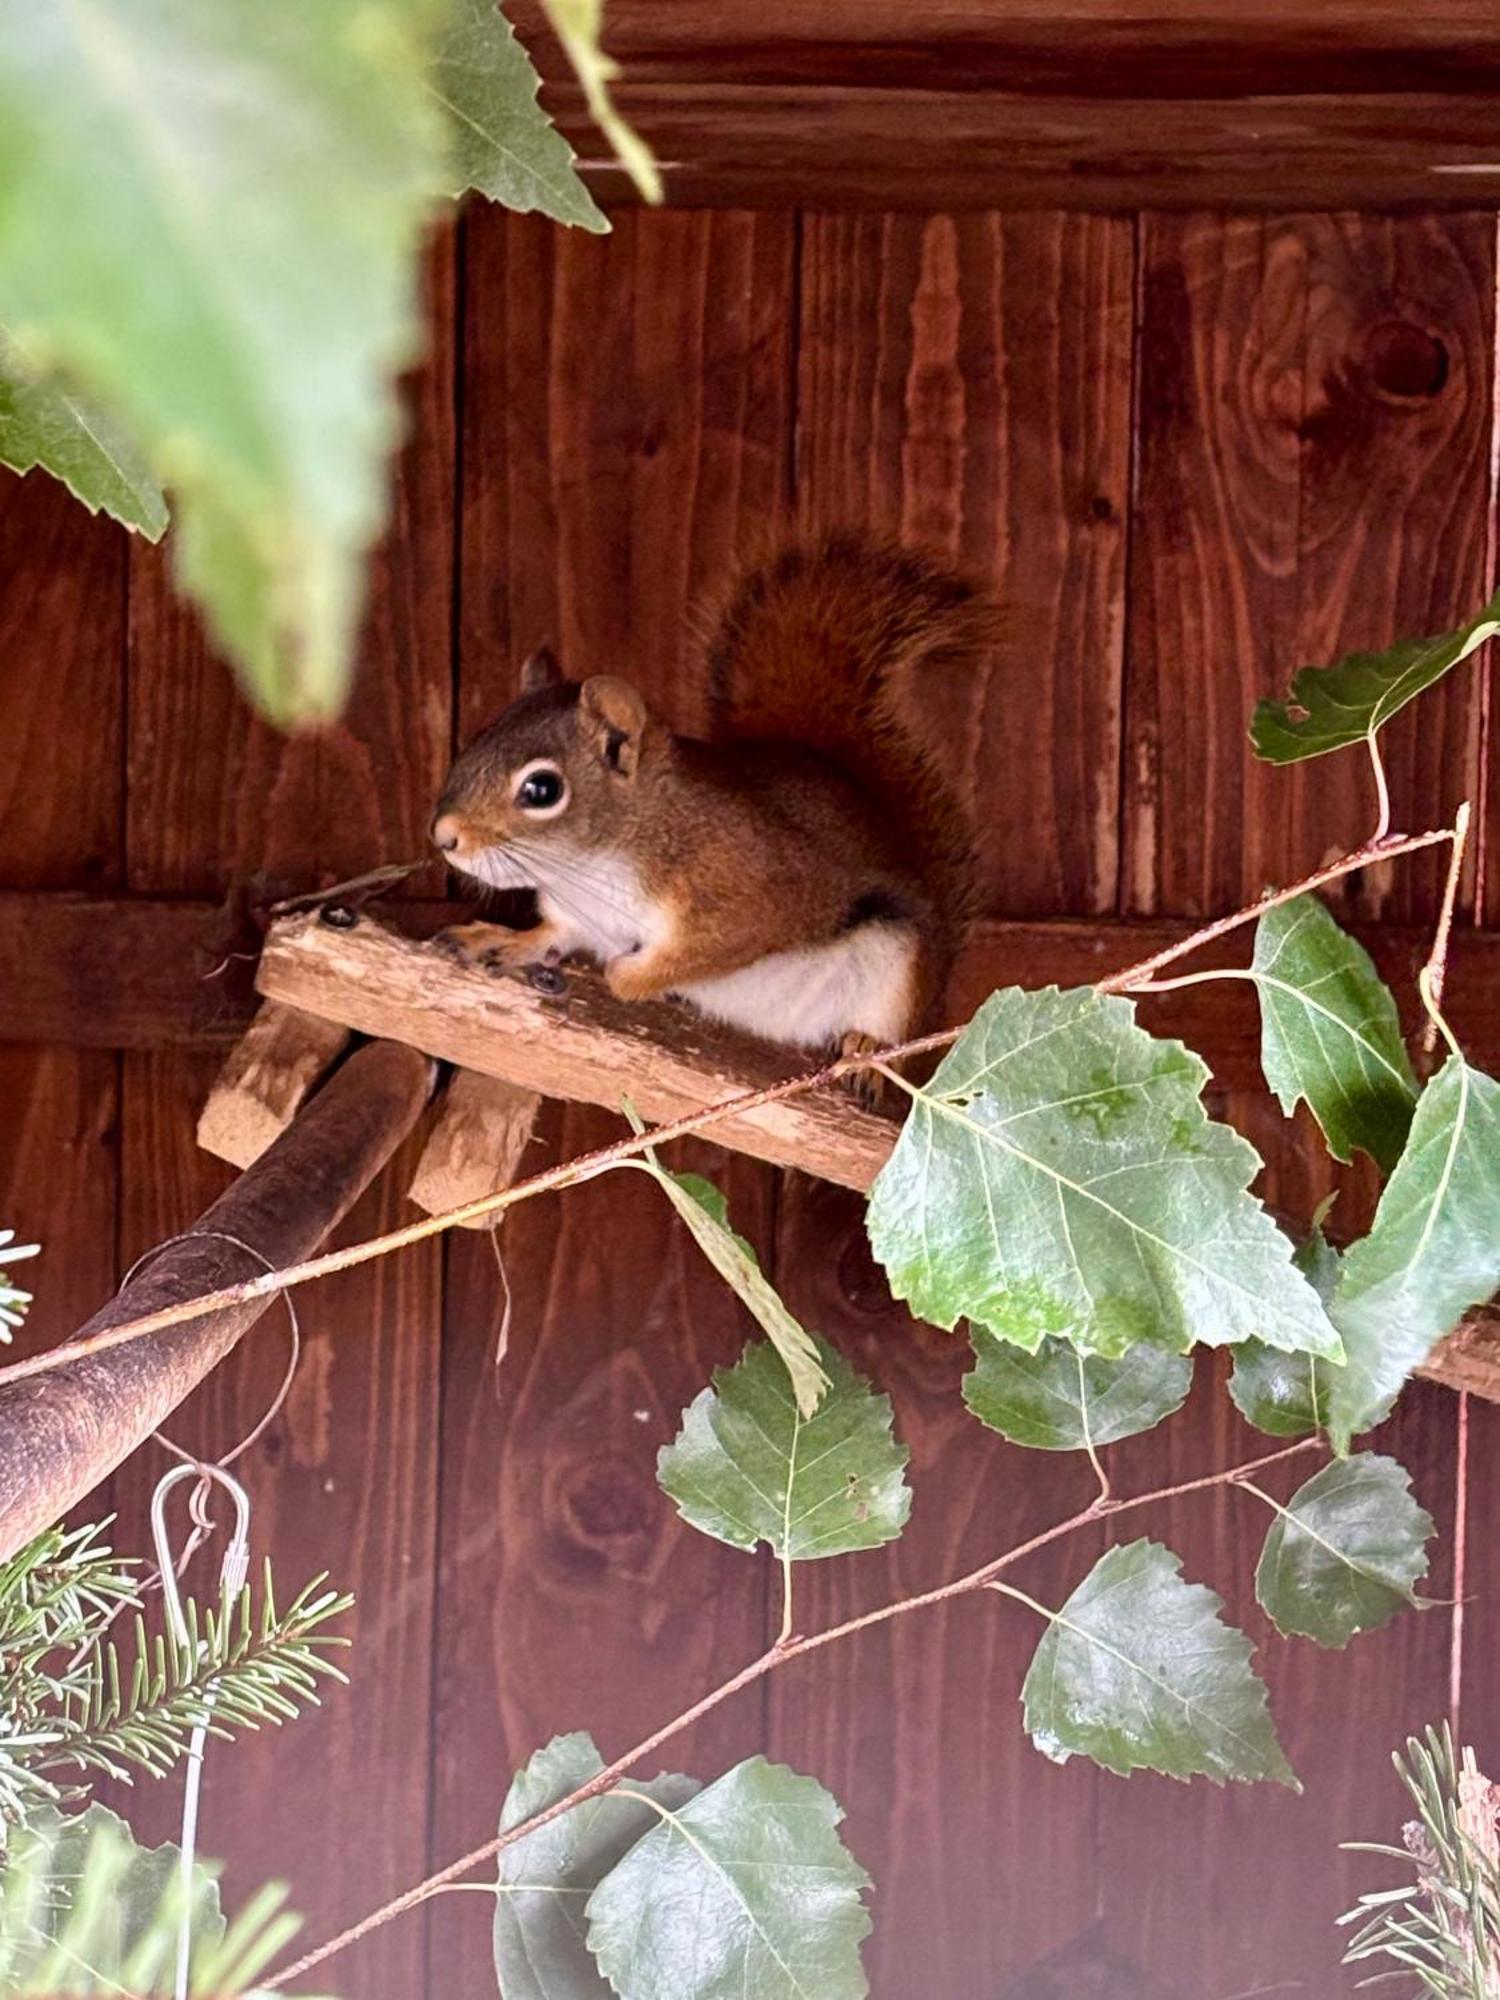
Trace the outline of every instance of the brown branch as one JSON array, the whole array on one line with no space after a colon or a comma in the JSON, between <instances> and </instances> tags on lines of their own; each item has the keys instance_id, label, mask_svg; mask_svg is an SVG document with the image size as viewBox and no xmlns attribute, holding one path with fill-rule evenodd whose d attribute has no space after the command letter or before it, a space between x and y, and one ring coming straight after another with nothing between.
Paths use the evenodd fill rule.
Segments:
<instances>
[{"instance_id":1,"label":"brown branch","mask_svg":"<svg viewBox=\"0 0 1500 2000\"><path fill-rule=\"evenodd\" d=\"M961 1577L927 1591L890 1603L812 1635L783 1638L671 1721L663 1725L572 1792L452 1862L294 1962L265 1989L273 1992L453 1883L460 1876L583 1803L613 1788L632 1768L721 1703L781 1665L861 1631L919 1609L986 1588L1006 1569L1051 1543L1112 1516L1214 1486L1245 1483L1262 1470L1321 1445L1321 1438L1310 1437L1244 1464L1145 1493L1117 1499L1098 1498L1086 1508Z\"/></svg>"},{"instance_id":2,"label":"brown branch","mask_svg":"<svg viewBox=\"0 0 1500 2000\"><path fill-rule=\"evenodd\" d=\"M72 1342L0 1368L0 1384L39 1374L80 1356L101 1351L171 1326L368 1262L451 1229L495 1217L522 1200L572 1185L634 1157L647 1147L707 1130L721 1121L831 1085L857 1070L948 1047L964 1030L958 1027L919 1037L867 1055L851 1056L759 1089L738 1094L549 1169L495 1193L387 1233L116 1326L89 1341ZM1122 992L1151 977L1159 968L1259 918L1266 911L1372 864L1453 840L1453 831L1447 828L1373 841L1229 916L1216 920L1147 958L1096 983L1096 992Z\"/></svg>"}]
</instances>

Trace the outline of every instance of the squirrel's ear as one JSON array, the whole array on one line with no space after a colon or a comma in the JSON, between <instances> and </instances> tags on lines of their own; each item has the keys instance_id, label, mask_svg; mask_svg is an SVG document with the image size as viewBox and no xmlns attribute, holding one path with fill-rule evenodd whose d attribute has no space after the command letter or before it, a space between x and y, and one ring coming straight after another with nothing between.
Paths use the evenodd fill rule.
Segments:
<instances>
[{"instance_id":1,"label":"squirrel's ear","mask_svg":"<svg viewBox=\"0 0 1500 2000\"><path fill-rule=\"evenodd\" d=\"M581 685L579 705L583 724L596 741L601 755L613 770L628 778L634 773L648 713L643 698L631 684L615 676L601 675L589 678Z\"/></svg>"},{"instance_id":2,"label":"squirrel's ear","mask_svg":"<svg viewBox=\"0 0 1500 2000\"><path fill-rule=\"evenodd\" d=\"M532 652L523 664L520 675L520 690L523 695L558 684L563 678L561 669L550 646L543 645Z\"/></svg>"}]
</instances>

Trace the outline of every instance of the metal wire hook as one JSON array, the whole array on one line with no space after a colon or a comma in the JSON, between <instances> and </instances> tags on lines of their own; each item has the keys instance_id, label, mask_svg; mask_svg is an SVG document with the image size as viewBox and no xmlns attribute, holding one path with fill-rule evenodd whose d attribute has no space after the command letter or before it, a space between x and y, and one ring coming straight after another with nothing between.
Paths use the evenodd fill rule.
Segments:
<instances>
[{"instance_id":1,"label":"metal wire hook","mask_svg":"<svg viewBox=\"0 0 1500 2000\"><path fill-rule=\"evenodd\" d=\"M220 1567L220 1600L224 1616L244 1585L248 1574L251 1501L244 1485L222 1466L206 1463L183 1463L168 1470L158 1481L151 1502L151 1529L168 1624L180 1654L186 1654L191 1644L166 1519L166 1501L173 1488L187 1478L198 1482L192 1501L193 1518L200 1523L205 1517L203 1501L207 1486L217 1481L229 1494L235 1507L235 1525ZM192 1936L193 1876L203 1756L213 1696L209 1691L189 1742L182 1817L180 1870L181 1909L174 2000L188 2000Z\"/></svg>"}]
</instances>

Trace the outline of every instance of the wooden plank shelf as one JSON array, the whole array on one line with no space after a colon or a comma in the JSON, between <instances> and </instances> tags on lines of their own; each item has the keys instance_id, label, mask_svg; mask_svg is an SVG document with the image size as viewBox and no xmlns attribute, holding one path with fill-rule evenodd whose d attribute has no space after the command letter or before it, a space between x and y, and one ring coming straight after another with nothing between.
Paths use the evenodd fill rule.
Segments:
<instances>
[{"instance_id":1,"label":"wooden plank shelf","mask_svg":"<svg viewBox=\"0 0 1500 2000\"><path fill-rule=\"evenodd\" d=\"M1402 8L1387 0L1345 0L1316 7L1287 0L1202 0L1143 9L1108 0L996 6L993 0L805 0L793 8L733 0L709 11L656 0L614 0L605 25L621 107L656 153L672 203L967 208L1022 205L1083 208L1480 206L1500 197L1500 16L1487 0ZM580 155L585 176L604 200L629 198L630 189L591 125L579 91L533 0L523 0L515 19L547 78L547 102Z\"/></svg>"}]
</instances>

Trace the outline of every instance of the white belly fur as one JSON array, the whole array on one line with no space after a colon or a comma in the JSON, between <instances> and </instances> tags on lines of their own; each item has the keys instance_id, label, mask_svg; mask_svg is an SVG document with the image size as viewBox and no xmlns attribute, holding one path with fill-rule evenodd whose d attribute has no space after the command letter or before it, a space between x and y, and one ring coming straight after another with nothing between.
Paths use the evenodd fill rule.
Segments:
<instances>
[{"instance_id":1,"label":"white belly fur","mask_svg":"<svg viewBox=\"0 0 1500 2000\"><path fill-rule=\"evenodd\" d=\"M680 995L709 1016L775 1041L813 1048L835 1043L846 1033L858 1032L884 1043L899 1041L909 1024L916 939L908 929L888 924L869 924L829 943L772 954L734 973L684 986Z\"/></svg>"}]
</instances>

